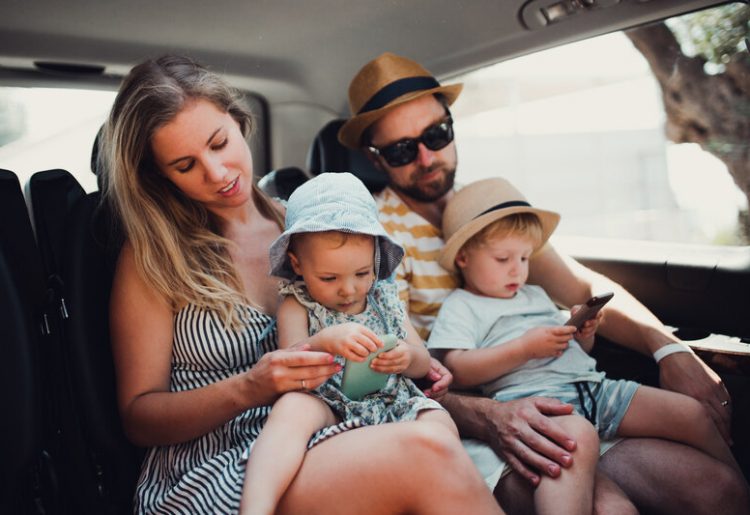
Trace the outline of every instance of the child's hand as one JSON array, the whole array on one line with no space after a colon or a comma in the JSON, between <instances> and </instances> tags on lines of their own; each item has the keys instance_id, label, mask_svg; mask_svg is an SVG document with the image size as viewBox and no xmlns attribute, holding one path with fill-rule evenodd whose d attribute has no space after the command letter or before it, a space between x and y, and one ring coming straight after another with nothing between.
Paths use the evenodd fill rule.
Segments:
<instances>
[{"instance_id":1,"label":"child's hand","mask_svg":"<svg viewBox=\"0 0 750 515\"><path fill-rule=\"evenodd\" d=\"M427 375L423 378L415 381L426 396L438 400L442 398L448 390L448 388L453 379L451 372L436 358L430 358L430 369Z\"/></svg>"},{"instance_id":2,"label":"child's hand","mask_svg":"<svg viewBox=\"0 0 750 515\"><path fill-rule=\"evenodd\" d=\"M352 361L361 362L372 352L383 347L383 342L370 330L364 326L353 322L349 322L324 328L318 334L323 342L322 345L326 352L341 356Z\"/></svg>"},{"instance_id":3,"label":"child's hand","mask_svg":"<svg viewBox=\"0 0 750 515\"><path fill-rule=\"evenodd\" d=\"M596 332L603 316L603 312L599 311L592 319L587 320L575 334L575 338L579 343L588 344L592 343ZM583 305L576 305L571 308L571 315L575 314Z\"/></svg>"},{"instance_id":4,"label":"child's hand","mask_svg":"<svg viewBox=\"0 0 750 515\"><path fill-rule=\"evenodd\" d=\"M375 371L386 374L397 374L401 373L408 368L412 361L411 345L403 341L399 340L396 346L392 349L382 353L372 360L370 367Z\"/></svg>"},{"instance_id":5,"label":"child's hand","mask_svg":"<svg viewBox=\"0 0 750 515\"><path fill-rule=\"evenodd\" d=\"M558 357L567 349L569 341L576 330L574 326L555 326L553 327L539 327L528 330L522 337L523 341L523 345L529 359L535 358Z\"/></svg>"}]
</instances>

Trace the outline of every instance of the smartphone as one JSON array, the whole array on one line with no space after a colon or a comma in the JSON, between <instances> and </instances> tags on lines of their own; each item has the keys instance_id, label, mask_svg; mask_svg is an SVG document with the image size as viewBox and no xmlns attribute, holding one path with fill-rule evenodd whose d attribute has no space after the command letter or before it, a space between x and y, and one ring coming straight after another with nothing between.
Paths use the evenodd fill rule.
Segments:
<instances>
[{"instance_id":1,"label":"smartphone","mask_svg":"<svg viewBox=\"0 0 750 515\"><path fill-rule=\"evenodd\" d=\"M613 296L613 292L607 292L590 298L575 315L571 316L569 320L563 325L569 325L574 326L579 330L586 321L592 319L599 311Z\"/></svg>"},{"instance_id":2,"label":"smartphone","mask_svg":"<svg viewBox=\"0 0 750 515\"><path fill-rule=\"evenodd\" d=\"M374 371L370 367L371 361L381 353L395 348L397 341L396 335L388 334L380 338L384 342L384 346L373 352L362 362L358 362L347 360L345 362L342 381L342 392L350 399L359 401L367 395L381 390L386 384L389 374L385 374Z\"/></svg>"}]
</instances>

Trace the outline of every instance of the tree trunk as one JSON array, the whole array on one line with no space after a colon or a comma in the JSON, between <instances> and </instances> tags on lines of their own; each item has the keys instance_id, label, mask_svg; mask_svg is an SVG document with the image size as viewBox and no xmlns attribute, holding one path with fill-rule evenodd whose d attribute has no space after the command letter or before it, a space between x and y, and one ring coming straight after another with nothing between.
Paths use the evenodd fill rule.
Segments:
<instances>
[{"instance_id":1,"label":"tree trunk","mask_svg":"<svg viewBox=\"0 0 750 515\"><path fill-rule=\"evenodd\" d=\"M667 120L665 129L667 138L676 143L695 142L725 163L735 183L744 193L750 205L750 59L747 52L739 52L735 54L723 73L711 75L704 71L705 60L700 56L688 57L683 54L678 42L669 28L661 23L629 30L625 33L647 60L661 88Z\"/></svg>"}]
</instances>

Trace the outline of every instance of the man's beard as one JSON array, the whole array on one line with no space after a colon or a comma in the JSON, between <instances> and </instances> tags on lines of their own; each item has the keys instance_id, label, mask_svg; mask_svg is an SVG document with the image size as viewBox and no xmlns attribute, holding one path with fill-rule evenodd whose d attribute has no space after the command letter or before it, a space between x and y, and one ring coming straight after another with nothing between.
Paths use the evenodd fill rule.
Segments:
<instances>
[{"instance_id":1,"label":"man's beard","mask_svg":"<svg viewBox=\"0 0 750 515\"><path fill-rule=\"evenodd\" d=\"M432 182L427 185L420 186L415 183L403 187L391 182L391 188L404 194L420 202L430 202L435 201L441 198L448 192L453 189L456 171L455 167L451 169L445 169L442 179ZM432 172L435 168L431 168L427 170L418 172L418 177Z\"/></svg>"}]
</instances>

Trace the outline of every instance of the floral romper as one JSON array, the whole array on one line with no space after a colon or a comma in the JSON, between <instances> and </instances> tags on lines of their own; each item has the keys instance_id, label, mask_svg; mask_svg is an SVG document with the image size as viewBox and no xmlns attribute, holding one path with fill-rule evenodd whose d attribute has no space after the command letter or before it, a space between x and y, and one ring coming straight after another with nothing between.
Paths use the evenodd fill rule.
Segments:
<instances>
[{"instance_id":1,"label":"floral romper","mask_svg":"<svg viewBox=\"0 0 750 515\"><path fill-rule=\"evenodd\" d=\"M330 406L335 415L343 421L335 432L361 426L403 421L415 420L420 411L434 409L443 409L439 403L426 397L410 378L395 374L390 375L385 387L380 391L366 396L360 401L351 400L340 391L343 371L336 374L313 392ZM311 299L303 281L281 283L280 291L281 295L292 295L308 310L309 334L313 335L325 327L350 322L360 323L379 335L394 334L400 339L405 339L406 333L403 328L405 313L402 303L398 296L396 283L391 279L376 282L368 295L366 308L361 314L352 315L331 310ZM325 433L311 439L310 446L318 443ZM338 355L335 360L343 366L344 359Z\"/></svg>"}]
</instances>

